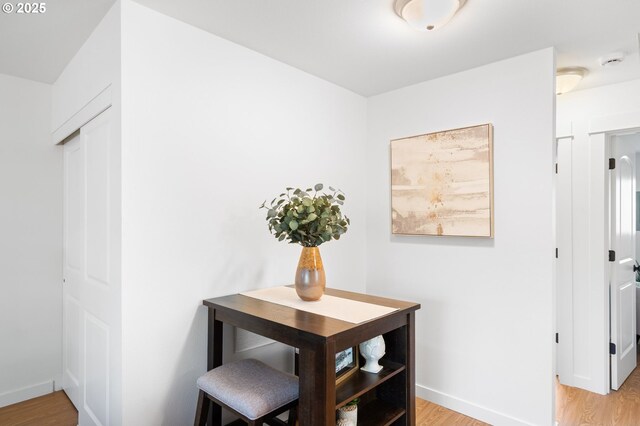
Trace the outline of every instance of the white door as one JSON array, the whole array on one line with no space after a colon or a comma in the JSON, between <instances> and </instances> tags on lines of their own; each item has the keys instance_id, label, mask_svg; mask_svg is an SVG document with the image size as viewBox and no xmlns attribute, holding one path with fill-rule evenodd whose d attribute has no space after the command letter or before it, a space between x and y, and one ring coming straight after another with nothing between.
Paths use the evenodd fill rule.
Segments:
<instances>
[{"instance_id":1,"label":"white door","mask_svg":"<svg viewBox=\"0 0 640 426\"><path fill-rule=\"evenodd\" d=\"M636 366L636 323L635 274L633 268L635 264L635 154L632 144L614 139L611 144L612 156L615 160L615 168L612 172L611 205L611 240L612 248L615 252L615 259L612 263L610 286L610 338L613 350L610 358L611 366L611 388L617 391Z\"/></svg>"},{"instance_id":2,"label":"white door","mask_svg":"<svg viewBox=\"0 0 640 426\"><path fill-rule=\"evenodd\" d=\"M109 160L111 133L109 118L110 110L108 109L80 129L79 133L64 144L64 281L63 300L64 322L63 349L63 388L79 411L79 425L110 425L110 357L112 328L117 326L118 305L114 293L119 290L112 287L110 253L111 236L110 209L110 169Z\"/></svg>"}]
</instances>

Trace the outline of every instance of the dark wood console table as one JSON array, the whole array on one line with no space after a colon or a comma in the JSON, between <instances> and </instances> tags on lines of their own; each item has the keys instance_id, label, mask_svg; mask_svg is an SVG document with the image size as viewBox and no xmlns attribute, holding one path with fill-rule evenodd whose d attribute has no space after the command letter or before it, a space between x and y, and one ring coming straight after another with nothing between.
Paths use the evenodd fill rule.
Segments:
<instances>
[{"instance_id":1,"label":"dark wood console table","mask_svg":"<svg viewBox=\"0 0 640 426\"><path fill-rule=\"evenodd\" d=\"M237 294L202 301L208 308L208 370L212 369L222 364L222 338L223 322L283 343L299 349L299 378L300 382L299 417L301 426L335 425L335 410L357 397L361 398L358 415L358 425L415 425L415 349L414 345L415 311L420 308L420 304L327 288L326 294L339 297L396 308L394 312L359 324L355 324L324 316L315 314ZM335 366L335 353L381 334L385 337L386 354L380 362L384 368L380 373L374 374L358 371L336 387ZM213 425L221 425L221 410L213 410Z\"/></svg>"}]
</instances>

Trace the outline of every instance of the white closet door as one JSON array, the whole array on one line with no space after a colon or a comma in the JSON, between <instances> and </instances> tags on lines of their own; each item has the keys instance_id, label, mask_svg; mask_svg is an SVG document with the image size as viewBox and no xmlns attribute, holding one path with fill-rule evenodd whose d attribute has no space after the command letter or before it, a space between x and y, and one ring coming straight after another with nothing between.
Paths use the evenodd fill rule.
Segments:
<instances>
[{"instance_id":1,"label":"white closet door","mask_svg":"<svg viewBox=\"0 0 640 426\"><path fill-rule=\"evenodd\" d=\"M635 274L633 268L635 260L635 153L631 144L615 140L612 144L613 156L616 164L612 174L611 222L612 228L611 241L615 254L615 260L612 265L610 288L610 296L611 322L610 326L611 342L616 352L611 354L611 388L617 390L636 367L636 323Z\"/></svg>"},{"instance_id":2,"label":"white closet door","mask_svg":"<svg viewBox=\"0 0 640 426\"><path fill-rule=\"evenodd\" d=\"M110 110L108 109L80 129L80 133L64 144L64 275L63 308L64 314L63 373L63 387L78 410L80 426L95 425L105 426L110 424L110 387L111 339L112 329L118 325L119 305L116 301L120 288L112 286L111 250L112 236L110 186L110 145L111 141Z\"/></svg>"}]
</instances>

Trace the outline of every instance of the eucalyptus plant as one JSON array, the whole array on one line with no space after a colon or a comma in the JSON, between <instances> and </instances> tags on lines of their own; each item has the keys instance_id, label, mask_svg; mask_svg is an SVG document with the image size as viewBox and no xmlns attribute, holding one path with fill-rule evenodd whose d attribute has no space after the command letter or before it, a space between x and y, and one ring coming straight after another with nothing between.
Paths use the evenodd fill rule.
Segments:
<instances>
[{"instance_id":1,"label":"eucalyptus plant","mask_svg":"<svg viewBox=\"0 0 640 426\"><path fill-rule=\"evenodd\" d=\"M350 221L348 217L342 214L340 207L344 205L345 196L342 191L329 187L329 192L323 192L324 184L319 184L305 190L298 188L287 188L285 192L274 198L268 206L266 201L259 207L267 210L267 219L269 231L280 241L286 241L308 247L316 247L333 239L338 240L342 234L346 233Z\"/></svg>"}]
</instances>

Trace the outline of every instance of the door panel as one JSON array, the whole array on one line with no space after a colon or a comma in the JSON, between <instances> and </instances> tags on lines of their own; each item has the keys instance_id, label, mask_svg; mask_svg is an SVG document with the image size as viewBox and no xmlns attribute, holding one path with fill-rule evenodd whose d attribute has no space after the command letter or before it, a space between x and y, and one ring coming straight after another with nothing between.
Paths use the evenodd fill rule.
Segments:
<instances>
[{"instance_id":1,"label":"door panel","mask_svg":"<svg viewBox=\"0 0 640 426\"><path fill-rule=\"evenodd\" d=\"M84 200L84 171L85 167L84 154L81 148L79 137L77 136L65 145L65 179L66 211L66 249L65 254L66 266L77 271L82 271L84 261L83 257L84 253L84 227L80 226L68 226L69 223L76 224L83 222L85 205Z\"/></svg>"},{"instance_id":2,"label":"door panel","mask_svg":"<svg viewBox=\"0 0 640 426\"><path fill-rule=\"evenodd\" d=\"M77 300L69 295L66 294L64 308L65 316L64 320L65 326L65 330L64 338L65 342L64 373L63 386L68 393L72 391L74 399L78 399L75 395L79 386L80 370L81 365L80 360L81 353L79 344L80 342L81 320L81 309Z\"/></svg>"},{"instance_id":3,"label":"door panel","mask_svg":"<svg viewBox=\"0 0 640 426\"><path fill-rule=\"evenodd\" d=\"M635 153L632 145L615 139L611 145L616 162L616 166L612 173L613 193L611 205L612 238L611 242L616 254L616 258L612 265L610 288L611 319L610 328L611 342L616 346L616 353L611 355L611 388L617 390L636 367L636 335L635 276L633 269L635 262Z\"/></svg>"},{"instance_id":4,"label":"door panel","mask_svg":"<svg viewBox=\"0 0 640 426\"><path fill-rule=\"evenodd\" d=\"M119 298L111 284L112 219L113 215L110 198L112 182L110 158L111 138L110 110L108 109L80 129L79 134L65 143L64 150L65 201L64 206L64 281L64 352L63 356L65 368L63 387L78 410L80 426L106 426L110 424L111 382L112 324L118 324L119 306L117 302Z\"/></svg>"},{"instance_id":5,"label":"door panel","mask_svg":"<svg viewBox=\"0 0 640 426\"><path fill-rule=\"evenodd\" d=\"M105 425L109 424L108 418L109 372L108 358L109 350L109 327L98 319L85 312L85 320L84 324L85 336L85 389L84 406L90 418L95 425Z\"/></svg>"},{"instance_id":6,"label":"door panel","mask_svg":"<svg viewBox=\"0 0 640 426\"><path fill-rule=\"evenodd\" d=\"M109 164L108 145L110 139L108 121L100 120L84 131L82 135L86 149L87 171L87 276L103 284L108 285L109 279L109 224L108 220L109 206Z\"/></svg>"}]
</instances>

